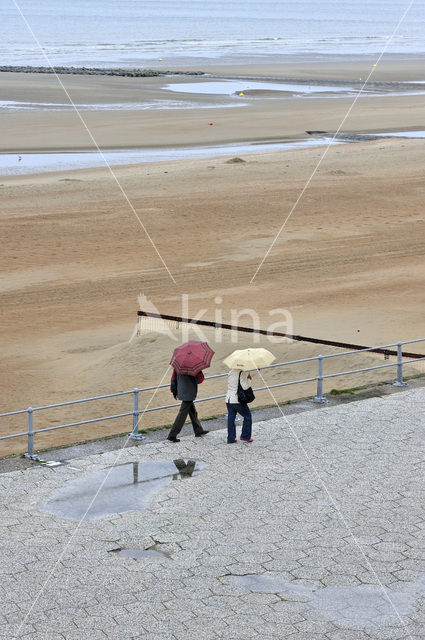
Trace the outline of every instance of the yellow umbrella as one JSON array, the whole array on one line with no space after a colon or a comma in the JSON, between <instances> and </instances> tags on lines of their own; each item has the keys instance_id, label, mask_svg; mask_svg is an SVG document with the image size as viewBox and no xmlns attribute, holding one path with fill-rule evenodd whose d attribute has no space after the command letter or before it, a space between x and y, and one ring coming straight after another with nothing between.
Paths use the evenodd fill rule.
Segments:
<instances>
[{"instance_id":1,"label":"yellow umbrella","mask_svg":"<svg viewBox=\"0 0 425 640\"><path fill-rule=\"evenodd\" d=\"M231 369L247 370L258 369L270 365L276 358L271 352L264 348L247 348L249 349L237 350L235 351L222 361Z\"/></svg>"}]
</instances>

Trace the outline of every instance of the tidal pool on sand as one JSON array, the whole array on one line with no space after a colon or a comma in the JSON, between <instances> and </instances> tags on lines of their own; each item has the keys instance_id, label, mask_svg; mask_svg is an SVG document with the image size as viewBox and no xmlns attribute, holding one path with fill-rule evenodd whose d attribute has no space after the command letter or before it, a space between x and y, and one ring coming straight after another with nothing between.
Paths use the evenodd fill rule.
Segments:
<instances>
[{"instance_id":1,"label":"tidal pool on sand","mask_svg":"<svg viewBox=\"0 0 425 640\"><path fill-rule=\"evenodd\" d=\"M164 487L174 481L186 479L196 476L204 470L205 463L189 459L176 459L136 462L127 463L103 469L72 481L54 493L44 506L43 511L66 519L90 521L116 514L134 510L140 510L148 508L152 497Z\"/></svg>"},{"instance_id":2,"label":"tidal pool on sand","mask_svg":"<svg viewBox=\"0 0 425 640\"><path fill-rule=\"evenodd\" d=\"M236 95L241 92L250 91L270 91L304 95L328 93L332 93L348 95L353 95L359 90L349 86L327 85L323 85L311 83L297 83L262 81L255 81L244 79L239 80L219 80L192 82L173 83L163 86L165 90L182 93L222 95Z\"/></svg>"},{"instance_id":3,"label":"tidal pool on sand","mask_svg":"<svg viewBox=\"0 0 425 640\"><path fill-rule=\"evenodd\" d=\"M424 92L421 86L424 83L397 83L397 82L382 84L368 83L366 87L360 79L354 86L338 84L326 84L316 81L294 82L262 80L250 80L246 78L241 78L237 80L223 79L217 79L206 81L202 79L196 82L169 83L162 88L166 91L182 93L237 97L241 95L246 98L257 96L261 97L261 92L266 92L277 97L283 97L288 96L308 98L309 97L344 98L357 95L366 95L370 97L406 95L422 95Z\"/></svg>"}]
</instances>

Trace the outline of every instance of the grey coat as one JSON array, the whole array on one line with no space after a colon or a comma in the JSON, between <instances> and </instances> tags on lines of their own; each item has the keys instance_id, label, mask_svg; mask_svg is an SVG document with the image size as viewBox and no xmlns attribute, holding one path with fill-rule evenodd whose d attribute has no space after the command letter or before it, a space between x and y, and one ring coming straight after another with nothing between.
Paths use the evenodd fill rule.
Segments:
<instances>
[{"instance_id":1,"label":"grey coat","mask_svg":"<svg viewBox=\"0 0 425 640\"><path fill-rule=\"evenodd\" d=\"M194 401L197 395L198 385L204 379L202 378L193 376L185 374L179 374L174 371L171 381L170 389L173 395L178 397L182 401Z\"/></svg>"}]
</instances>

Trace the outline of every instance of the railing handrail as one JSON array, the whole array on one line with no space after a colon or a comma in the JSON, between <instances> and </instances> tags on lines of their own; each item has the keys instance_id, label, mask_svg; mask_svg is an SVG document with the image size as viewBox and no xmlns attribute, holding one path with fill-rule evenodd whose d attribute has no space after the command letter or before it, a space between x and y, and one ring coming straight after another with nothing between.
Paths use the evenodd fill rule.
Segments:
<instances>
[{"instance_id":1,"label":"railing handrail","mask_svg":"<svg viewBox=\"0 0 425 640\"><path fill-rule=\"evenodd\" d=\"M139 410L138 401L139 393L161 389L169 387L169 383L159 385L139 388L54 404L1 413L0 418L20 414L28 414L28 431L20 433L0 436L0 440L28 436L28 450L27 457L34 458L34 451L33 440L35 434L59 429L126 417L133 415L133 430L130 436L137 438L141 438L138 430L139 416L150 412L168 409L180 405L175 403ZM414 359L403 360L402 345L424 342L425 338L389 344L333 354L320 355L301 359L277 363L261 368L265 370L296 364L314 361L318 361L318 374L312 377L269 385L255 388L254 391L260 391L309 382L317 381L317 392L314 402L328 402L323 395L323 380L341 376L397 366L397 380L393 383L397 386L405 386L403 379L402 368L404 364L425 360L425 355L417 354L405 354L405 357L414 357ZM125 396L126 395L133 395L134 399L133 410L117 414L38 429L34 430L33 425L33 414L38 411L84 403L96 400ZM330 358L339 357L380 350L384 353L389 347L397 347L395 362L329 374L323 374L323 361ZM197 403L223 398L227 395L221 394L196 399ZM205 376L205 380L227 377L228 373L221 373Z\"/></svg>"},{"instance_id":2,"label":"railing handrail","mask_svg":"<svg viewBox=\"0 0 425 640\"><path fill-rule=\"evenodd\" d=\"M136 388L134 389L80 399L48 405L44 405L37 407L32 407L33 412L43 410L98 400L133 394ZM377 349L385 349L396 346L399 344L403 345L420 342L424 342L425 338L395 343L365 348L365 349L349 351L333 354L327 354L319 356L324 359L357 354ZM271 364L261 369L268 369L317 360L318 356ZM137 388L137 392L142 392L169 387L169 382L165 384L157 385L141 388ZM0 413L0 418L17 414L26 413L28 409L23 409L4 413ZM205 380L215 379L228 376L227 372L224 373L214 374L210 376L205 376ZM343 374L333 374L334 377ZM415 360L420 360L423 358L415 358Z\"/></svg>"}]
</instances>

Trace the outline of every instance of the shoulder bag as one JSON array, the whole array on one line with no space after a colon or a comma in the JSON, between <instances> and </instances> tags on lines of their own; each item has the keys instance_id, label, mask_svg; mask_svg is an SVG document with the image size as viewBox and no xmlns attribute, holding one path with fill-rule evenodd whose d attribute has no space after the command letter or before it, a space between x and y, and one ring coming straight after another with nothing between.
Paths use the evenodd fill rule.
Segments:
<instances>
[{"instance_id":1,"label":"shoulder bag","mask_svg":"<svg viewBox=\"0 0 425 640\"><path fill-rule=\"evenodd\" d=\"M241 372L239 373L238 384L237 396L240 404L248 404L252 402L255 398L254 392L253 391L251 386L247 389L243 389L241 384L240 381Z\"/></svg>"}]
</instances>

